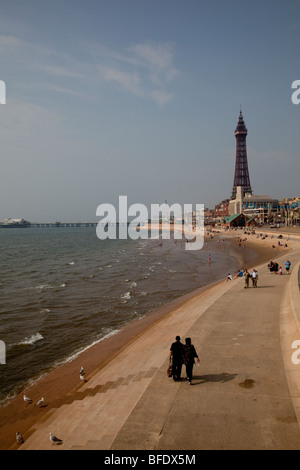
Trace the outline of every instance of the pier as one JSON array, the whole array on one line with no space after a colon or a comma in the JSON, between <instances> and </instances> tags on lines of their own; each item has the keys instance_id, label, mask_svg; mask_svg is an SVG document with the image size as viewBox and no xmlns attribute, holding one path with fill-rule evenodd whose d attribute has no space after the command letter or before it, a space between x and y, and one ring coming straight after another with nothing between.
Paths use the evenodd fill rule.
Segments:
<instances>
[{"instance_id":1,"label":"pier","mask_svg":"<svg viewBox=\"0 0 300 470\"><path fill-rule=\"evenodd\" d=\"M6 229L13 228L56 228L60 227L64 228L69 227L96 227L99 222L36 222L14 223L6 223L0 222L0 228L8 228ZM128 223L116 223L117 226L124 225L129 225L129 221ZM107 223L102 224L107 226Z\"/></svg>"},{"instance_id":2,"label":"pier","mask_svg":"<svg viewBox=\"0 0 300 470\"><path fill-rule=\"evenodd\" d=\"M46 223L41 223L38 222L34 223L30 223L29 226L31 228L49 228L64 227L62 228L71 227L96 227L98 223L96 222L58 222L50 223L52 222Z\"/></svg>"}]
</instances>

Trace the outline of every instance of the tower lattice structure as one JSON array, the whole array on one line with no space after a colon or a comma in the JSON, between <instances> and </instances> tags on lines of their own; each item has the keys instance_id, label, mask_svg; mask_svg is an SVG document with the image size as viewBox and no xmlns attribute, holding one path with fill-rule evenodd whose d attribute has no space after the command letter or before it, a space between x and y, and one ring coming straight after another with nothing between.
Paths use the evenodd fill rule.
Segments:
<instances>
[{"instance_id":1,"label":"tower lattice structure","mask_svg":"<svg viewBox=\"0 0 300 470\"><path fill-rule=\"evenodd\" d=\"M242 195L244 196L246 192L252 194L252 189L251 189L247 157L247 150L246 143L247 129L244 122L242 111L240 111L238 122L235 132L236 142L236 157L234 179L233 187L232 192L232 199L236 198L236 190L238 186L242 186Z\"/></svg>"}]
</instances>

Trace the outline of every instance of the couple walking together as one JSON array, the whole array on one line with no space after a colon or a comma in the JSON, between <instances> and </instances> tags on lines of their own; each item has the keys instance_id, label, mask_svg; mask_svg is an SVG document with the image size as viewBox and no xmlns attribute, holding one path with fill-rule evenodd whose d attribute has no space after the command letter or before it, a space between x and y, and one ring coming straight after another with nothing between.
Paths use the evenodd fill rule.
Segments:
<instances>
[{"instance_id":1,"label":"couple walking together","mask_svg":"<svg viewBox=\"0 0 300 470\"><path fill-rule=\"evenodd\" d=\"M191 384L192 378L193 367L195 362L195 358L200 362L194 346L191 342L191 338L185 338L185 345L181 343L181 339L180 336L176 336L176 342L172 343L170 350L170 361L172 358L172 372L173 380L180 380L181 374L182 365L185 364L186 368L186 373L189 384Z\"/></svg>"},{"instance_id":2,"label":"couple walking together","mask_svg":"<svg viewBox=\"0 0 300 470\"><path fill-rule=\"evenodd\" d=\"M252 283L253 287L257 287L258 273L254 267L253 270L251 274L245 268L244 275L243 273L245 280L245 284L244 288L248 288L249 286L249 282L250 278L252 279Z\"/></svg>"}]
</instances>

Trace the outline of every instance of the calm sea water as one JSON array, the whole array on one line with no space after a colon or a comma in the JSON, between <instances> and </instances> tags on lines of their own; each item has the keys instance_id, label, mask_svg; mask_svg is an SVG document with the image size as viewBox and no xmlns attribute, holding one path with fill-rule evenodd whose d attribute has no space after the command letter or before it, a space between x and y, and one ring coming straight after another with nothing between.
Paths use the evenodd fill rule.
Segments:
<instances>
[{"instance_id":1,"label":"calm sea water","mask_svg":"<svg viewBox=\"0 0 300 470\"><path fill-rule=\"evenodd\" d=\"M157 240L99 240L94 227L46 228L0 229L0 339L6 343L6 365L0 365L0 402L18 392L28 383L53 366L69 360L86 348L119 330L124 324L144 316L153 309L186 293L224 277L229 272L236 272L243 264L243 260L236 257L237 253L229 242L213 239L200 251L185 251L182 241L164 240L162 247ZM211 263L207 261L211 254Z\"/></svg>"}]
</instances>

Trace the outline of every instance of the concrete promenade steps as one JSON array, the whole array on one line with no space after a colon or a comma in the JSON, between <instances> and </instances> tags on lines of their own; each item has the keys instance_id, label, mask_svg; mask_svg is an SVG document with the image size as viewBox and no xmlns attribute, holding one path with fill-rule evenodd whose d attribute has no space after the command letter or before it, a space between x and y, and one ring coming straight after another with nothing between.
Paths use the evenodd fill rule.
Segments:
<instances>
[{"instance_id":1,"label":"concrete promenade steps","mask_svg":"<svg viewBox=\"0 0 300 470\"><path fill-rule=\"evenodd\" d=\"M300 431L297 418L300 395L297 390L291 388L289 373L291 355L289 329L286 325L292 322L290 294L292 275L270 274L266 266L260 266L258 288L244 289L244 279L222 282L201 293L179 307L141 334L107 365L93 376L86 375L88 382L82 385L67 397L67 403L55 409L45 410L45 416L30 431L20 449L50 449L57 450L72 449L137 450L258 449L300 449ZM191 387L184 379L185 372L180 382L174 382L166 373L170 345L178 333L183 339L190 335L201 360L200 367L194 365L194 379ZM62 445L52 445L49 439L49 432L64 440ZM289 254L293 269L299 258L299 251ZM293 381L298 384L297 376L299 369L292 367L294 374ZM293 338L300 339L300 331L295 328ZM280 262L283 267L285 258L281 257Z\"/></svg>"},{"instance_id":2,"label":"concrete promenade steps","mask_svg":"<svg viewBox=\"0 0 300 470\"><path fill-rule=\"evenodd\" d=\"M141 391L145 390L151 379L153 371L149 373L139 374L123 381L116 387L113 382L105 387L95 395L91 395L87 394L84 399L74 400L69 404L65 404L56 410L51 412L48 419L46 419L36 427L36 431L25 443L21 449L32 449L47 450L51 444L49 440L49 433L55 434L57 437L62 436L64 449L69 449L76 445L81 446L96 435L98 440L101 438L101 432L107 433L111 427L112 434L119 430L113 418L116 413L120 420L123 412L123 419L127 418L128 414L135 404L136 398ZM39 432L39 438L37 443L35 433Z\"/></svg>"}]
</instances>

